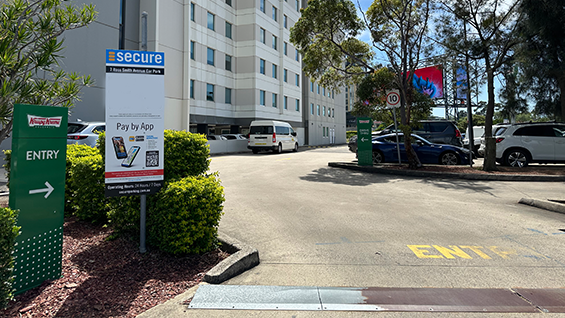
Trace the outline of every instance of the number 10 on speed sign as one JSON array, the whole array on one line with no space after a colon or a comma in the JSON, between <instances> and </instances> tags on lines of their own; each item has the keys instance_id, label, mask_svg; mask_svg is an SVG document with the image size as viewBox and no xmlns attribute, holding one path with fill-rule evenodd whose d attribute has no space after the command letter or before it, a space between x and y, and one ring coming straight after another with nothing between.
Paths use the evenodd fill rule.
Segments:
<instances>
[{"instance_id":1,"label":"number 10 on speed sign","mask_svg":"<svg viewBox=\"0 0 565 318\"><path fill-rule=\"evenodd\" d=\"M386 92L387 108L399 108L400 106L400 94L399 90L388 90Z\"/></svg>"}]
</instances>

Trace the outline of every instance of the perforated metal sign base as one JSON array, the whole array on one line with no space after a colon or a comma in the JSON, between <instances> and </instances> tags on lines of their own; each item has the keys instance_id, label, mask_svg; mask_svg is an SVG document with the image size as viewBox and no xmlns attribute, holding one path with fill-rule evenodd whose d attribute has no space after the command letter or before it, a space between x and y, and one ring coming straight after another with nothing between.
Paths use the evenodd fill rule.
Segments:
<instances>
[{"instance_id":1,"label":"perforated metal sign base","mask_svg":"<svg viewBox=\"0 0 565 318\"><path fill-rule=\"evenodd\" d=\"M469 312L534 313L544 312L565 313L565 289L476 289L454 288L351 288L279 286L202 285L198 289L189 306L193 309L273 310L312 311L355 311L456 312Z\"/></svg>"}]
</instances>

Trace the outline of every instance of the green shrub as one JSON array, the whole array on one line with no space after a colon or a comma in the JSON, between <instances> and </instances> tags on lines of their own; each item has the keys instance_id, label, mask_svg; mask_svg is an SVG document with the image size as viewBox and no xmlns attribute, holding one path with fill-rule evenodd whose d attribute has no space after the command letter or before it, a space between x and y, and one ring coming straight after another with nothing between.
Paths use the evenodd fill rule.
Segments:
<instances>
[{"instance_id":1,"label":"green shrub","mask_svg":"<svg viewBox=\"0 0 565 318\"><path fill-rule=\"evenodd\" d=\"M0 309L4 308L12 297L13 290L12 286L13 280L13 270L14 262L12 254L14 249L16 236L18 236L20 227L16 227L17 212L8 208L0 208Z\"/></svg>"},{"instance_id":2,"label":"green shrub","mask_svg":"<svg viewBox=\"0 0 565 318\"><path fill-rule=\"evenodd\" d=\"M73 175L74 167L80 158L98 155L99 153L98 149L85 145L70 144L72 145L67 145L66 160L65 197L65 214L73 214L74 210L72 206L72 198L75 197L76 193L82 189L73 187L71 182L73 179Z\"/></svg>"},{"instance_id":3,"label":"green shrub","mask_svg":"<svg viewBox=\"0 0 565 318\"><path fill-rule=\"evenodd\" d=\"M346 131L346 139L349 140L352 136L357 135L357 131Z\"/></svg>"},{"instance_id":4,"label":"green shrub","mask_svg":"<svg viewBox=\"0 0 565 318\"><path fill-rule=\"evenodd\" d=\"M210 163L209 156L210 152L206 137L200 134L195 134L184 131L178 131L166 130L164 134L164 152L165 162L164 164L165 182L175 181L190 176L196 176L205 174L208 171Z\"/></svg>"},{"instance_id":5,"label":"green shrub","mask_svg":"<svg viewBox=\"0 0 565 318\"><path fill-rule=\"evenodd\" d=\"M109 198L108 199L110 207L107 214L109 222L117 236L124 235L137 238L139 236L140 224L140 196L121 196ZM148 195L147 200L146 211L149 211L150 202L158 195Z\"/></svg>"},{"instance_id":6,"label":"green shrub","mask_svg":"<svg viewBox=\"0 0 565 318\"><path fill-rule=\"evenodd\" d=\"M147 216L148 243L157 247L163 251L173 254L203 253L215 248L217 239L217 230L223 209L224 195L223 189L216 175L189 177L170 183L158 193L158 198L154 200L150 211Z\"/></svg>"},{"instance_id":7,"label":"green shrub","mask_svg":"<svg viewBox=\"0 0 565 318\"><path fill-rule=\"evenodd\" d=\"M9 188L10 173L11 165L11 154L12 150L4 150L5 159L5 163L3 166L6 172L6 179L8 180L7 187Z\"/></svg>"},{"instance_id":8,"label":"green shrub","mask_svg":"<svg viewBox=\"0 0 565 318\"><path fill-rule=\"evenodd\" d=\"M104 163L105 161L105 132L101 132L99 135L99 136L96 143L96 150L97 148L99 152L102 157Z\"/></svg>"},{"instance_id":9,"label":"green shrub","mask_svg":"<svg viewBox=\"0 0 565 318\"><path fill-rule=\"evenodd\" d=\"M70 207L75 215L82 220L94 222L107 222L107 213L110 208L110 204L105 197L105 189L104 166L101 155L96 154L88 156L75 158L71 167L70 177L67 181L72 192L72 196L68 198Z\"/></svg>"}]
</instances>

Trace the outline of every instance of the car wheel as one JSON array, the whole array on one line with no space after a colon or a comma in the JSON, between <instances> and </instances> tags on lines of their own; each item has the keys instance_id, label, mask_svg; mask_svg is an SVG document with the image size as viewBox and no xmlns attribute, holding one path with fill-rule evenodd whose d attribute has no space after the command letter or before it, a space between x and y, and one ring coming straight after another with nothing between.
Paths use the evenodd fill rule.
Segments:
<instances>
[{"instance_id":1,"label":"car wheel","mask_svg":"<svg viewBox=\"0 0 565 318\"><path fill-rule=\"evenodd\" d=\"M453 152L444 152L440 157L439 163L443 165L457 165L459 162L459 157Z\"/></svg>"},{"instance_id":2,"label":"car wheel","mask_svg":"<svg viewBox=\"0 0 565 318\"><path fill-rule=\"evenodd\" d=\"M384 157L382 153L383 152L378 151L374 151L372 155L373 163L374 164L379 164L384 162Z\"/></svg>"},{"instance_id":3,"label":"car wheel","mask_svg":"<svg viewBox=\"0 0 565 318\"><path fill-rule=\"evenodd\" d=\"M257 154L259 151L256 149L254 149L252 150L253 154Z\"/></svg>"},{"instance_id":4,"label":"car wheel","mask_svg":"<svg viewBox=\"0 0 565 318\"><path fill-rule=\"evenodd\" d=\"M299 151L298 150L298 145L296 142L293 150L295 152Z\"/></svg>"},{"instance_id":5,"label":"car wheel","mask_svg":"<svg viewBox=\"0 0 565 318\"><path fill-rule=\"evenodd\" d=\"M527 153L522 150L516 149L514 149L509 151L505 157L505 161L506 165L508 165L512 167L515 167L522 168L527 166L529 162L529 158Z\"/></svg>"},{"instance_id":6,"label":"car wheel","mask_svg":"<svg viewBox=\"0 0 565 318\"><path fill-rule=\"evenodd\" d=\"M277 149L276 148L275 153L282 153L282 145L283 144L279 143Z\"/></svg>"}]
</instances>

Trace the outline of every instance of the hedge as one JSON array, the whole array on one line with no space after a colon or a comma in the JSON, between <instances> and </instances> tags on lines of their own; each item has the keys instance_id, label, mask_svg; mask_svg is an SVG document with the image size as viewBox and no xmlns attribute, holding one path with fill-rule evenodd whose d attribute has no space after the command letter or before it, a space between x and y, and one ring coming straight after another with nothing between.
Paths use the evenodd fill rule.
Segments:
<instances>
[{"instance_id":1,"label":"hedge","mask_svg":"<svg viewBox=\"0 0 565 318\"><path fill-rule=\"evenodd\" d=\"M14 262L12 254L14 250L16 237L18 236L20 227L16 227L17 212L8 208L0 208L0 309L3 309L7 305L8 301L12 299L13 293L12 282L13 284L13 270Z\"/></svg>"},{"instance_id":2,"label":"hedge","mask_svg":"<svg viewBox=\"0 0 565 318\"><path fill-rule=\"evenodd\" d=\"M159 194L147 216L148 242L163 251L174 254L204 253L214 248L217 240L217 230L223 211L224 195L223 188L215 175L208 176L188 177L168 184Z\"/></svg>"}]
</instances>

